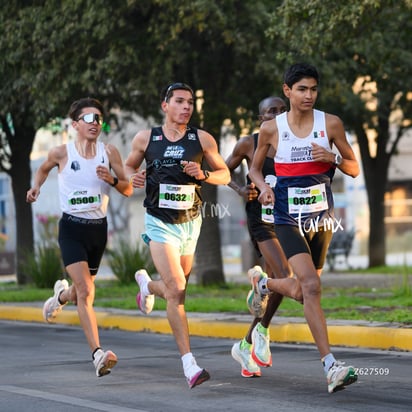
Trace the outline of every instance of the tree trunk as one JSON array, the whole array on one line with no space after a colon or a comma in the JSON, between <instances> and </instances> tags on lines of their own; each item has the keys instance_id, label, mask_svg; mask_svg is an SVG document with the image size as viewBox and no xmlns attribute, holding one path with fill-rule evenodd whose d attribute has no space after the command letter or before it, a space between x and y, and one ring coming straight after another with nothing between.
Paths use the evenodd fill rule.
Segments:
<instances>
[{"instance_id":1,"label":"tree trunk","mask_svg":"<svg viewBox=\"0 0 412 412\"><path fill-rule=\"evenodd\" d=\"M386 234L384 217L385 213L384 200L388 178L388 172L390 157L386 150L386 144L389 135L387 123L383 125L377 139L379 143L375 158L371 157L367 135L360 122L355 129L361 155L367 193L369 210L369 234L368 247L369 267L383 266L386 265Z\"/></svg>"},{"instance_id":2,"label":"tree trunk","mask_svg":"<svg viewBox=\"0 0 412 412\"><path fill-rule=\"evenodd\" d=\"M221 250L221 240L219 226L219 219L222 213L217 202L217 186L203 183L202 191L203 199L202 215L203 219L202 227L196 251L196 257L195 268L197 283L200 285L223 284L225 283Z\"/></svg>"},{"instance_id":3,"label":"tree trunk","mask_svg":"<svg viewBox=\"0 0 412 412\"><path fill-rule=\"evenodd\" d=\"M10 144L12 152L11 161L11 167L8 173L11 178L12 190L14 199L16 218L16 258L17 262L16 269L17 281L20 286L29 282L31 279L30 273L25 273L24 266L25 260L28 254L33 253L34 245L32 210L31 204L26 202L26 192L31 186L31 174L30 155L35 135L35 130L31 127L25 126L19 127L15 125L15 134L10 140Z\"/></svg>"},{"instance_id":4,"label":"tree trunk","mask_svg":"<svg viewBox=\"0 0 412 412\"><path fill-rule=\"evenodd\" d=\"M368 163L368 177L366 181L368 195L369 215L369 240L368 244L369 248L369 267L386 266L386 245L385 210L384 200L387 186L389 158L385 151L378 151L376 159L370 159Z\"/></svg>"},{"instance_id":5,"label":"tree trunk","mask_svg":"<svg viewBox=\"0 0 412 412\"><path fill-rule=\"evenodd\" d=\"M374 188L369 190L369 211L370 209L369 226L370 230L368 246L369 246L369 267L384 266L386 265L386 235L384 215L385 215L384 198L385 190L377 184Z\"/></svg>"}]
</instances>

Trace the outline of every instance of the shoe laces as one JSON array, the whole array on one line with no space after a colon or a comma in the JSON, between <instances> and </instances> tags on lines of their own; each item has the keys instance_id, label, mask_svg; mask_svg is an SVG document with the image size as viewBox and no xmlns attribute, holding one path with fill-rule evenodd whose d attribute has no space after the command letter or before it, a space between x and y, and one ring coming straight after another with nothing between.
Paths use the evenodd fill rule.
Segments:
<instances>
[{"instance_id":1,"label":"shoe laces","mask_svg":"<svg viewBox=\"0 0 412 412\"><path fill-rule=\"evenodd\" d=\"M335 361L329 369L328 374L329 378L331 379L345 367L345 362L341 361Z\"/></svg>"},{"instance_id":2,"label":"shoe laces","mask_svg":"<svg viewBox=\"0 0 412 412\"><path fill-rule=\"evenodd\" d=\"M332 365L330 369L335 368L339 368L344 366L345 364L345 362L336 360Z\"/></svg>"}]
</instances>

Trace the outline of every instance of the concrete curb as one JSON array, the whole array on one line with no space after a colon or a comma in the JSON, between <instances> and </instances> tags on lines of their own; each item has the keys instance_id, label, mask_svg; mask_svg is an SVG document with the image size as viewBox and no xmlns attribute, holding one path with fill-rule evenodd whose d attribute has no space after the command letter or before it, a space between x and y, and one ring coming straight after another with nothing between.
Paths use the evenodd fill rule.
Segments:
<instances>
[{"instance_id":1,"label":"concrete curb","mask_svg":"<svg viewBox=\"0 0 412 412\"><path fill-rule=\"evenodd\" d=\"M384 325L376 323L338 321L329 321L328 326L329 338L331 346L358 347L374 349L412 351L412 328L403 327L399 325ZM217 314L200 314L188 313L189 326L191 335L196 336L235 339L240 339L244 337L249 327L251 320L251 315ZM128 331L141 332L150 332L164 334L171 334L171 330L166 317L164 313L153 312L150 316L142 316L137 311L103 310L96 307L96 314L99 327L104 328L116 328ZM314 342L309 329L304 319L286 318L277 318L270 326L271 342L313 344ZM32 322L44 323L41 308L30 306L3 305L0 308L0 319L13 321ZM81 325L75 308L68 308L59 313L56 324Z\"/></svg>"}]
</instances>

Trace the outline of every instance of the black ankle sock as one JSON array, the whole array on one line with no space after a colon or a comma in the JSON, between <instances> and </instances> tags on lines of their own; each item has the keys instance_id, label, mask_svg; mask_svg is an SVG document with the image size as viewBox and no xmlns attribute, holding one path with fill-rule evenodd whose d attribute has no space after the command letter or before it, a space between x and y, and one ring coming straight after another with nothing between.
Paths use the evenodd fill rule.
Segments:
<instances>
[{"instance_id":1,"label":"black ankle sock","mask_svg":"<svg viewBox=\"0 0 412 412\"><path fill-rule=\"evenodd\" d=\"M61 293L62 293L61 291L58 297L58 302L62 305L66 304L64 303L60 300Z\"/></svg>"}]
</instances>

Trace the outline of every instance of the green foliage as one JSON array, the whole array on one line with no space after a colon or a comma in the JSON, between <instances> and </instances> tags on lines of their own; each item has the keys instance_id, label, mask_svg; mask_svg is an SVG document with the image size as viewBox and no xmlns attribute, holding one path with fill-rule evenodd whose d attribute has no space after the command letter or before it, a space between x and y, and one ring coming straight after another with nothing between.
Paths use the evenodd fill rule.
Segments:
<instances>
[{"instance_id":1,"label":"green foliage","mask_svg":"<svg viewBox=\"0 0 412 412\"><path fill-rule=\"evenodd\" d=\"M0 26L3 30L0 39L0 96L0 125L7 135L0 145L0 167L14 161L13 181L21 176L21 181L12 183L14 188L26 188L30 186L30 153L36 130L54 118L64 116L71 102L83 96L99 97L108 112L112 108L132 111L146 118L162 119L159 103L159 92L168 82L183 81L204 92L205 101L202 114L202 125L219 140L223 119L232 118L235 129L240 129L239 120L244 119L245 127L253 128L258 103L263 97L271 94L273 89L276 64L268 64L272 59L271 45L267 44L262 28L268 25L268 12L281 0L243 1L194 0L177 2L172 0L111 0L82 1L78 0L11 2L5 7L0 8ZM24 219L31 212L20 208L16 211L18 247L18 262L22 242L29 249L34 247L32 229ZM16 136L7 129L6 114L11 116ZM14 194L16 204L23 204L25 193ZM200 116L195 115L192 124L200 125ZM221 256L214 254L211 258L221 263ZM212 250L201 246L199 254ZM260 64L256 62L256 56L262 56ZM10 152L6 156L4 148L10 147ZM21 174L22 164L28 172ZM212 220L211 224L218 225L217 220Z\"/></svg>"},{"instance_id":2,"label":"green foliage","mask_svg":"<svg viewBox=\"0 0 412 412\"><path fill-rule=\"evenodd\" d=\"M42 244L37 247L35 252L27 255L24 265L24 269L38 288L53 288L54 284L57 280L62 278L62 274L64 271L59 248L57 246Z\"/></svg>"},{"instance_id":3,"label":"green foliage","mask_svg":"<svg viewBox=\"0 0 412 412\"><path fill-rule=\"evenodd\" d=\"M34 287L33 284L21 285L17 285L13 282L6 283L2 283L0 286L0 302L43 302L50 297L50 289L41 288L43 289Z\"/></svg>"},{"instance_id":4,"label":"green foliage","mask_svg":"<svg viewBox=\"0 0 412 412\"><path fill-rule=\"evenodd\" d=\"M39 224L39 234L42 244L47 246L51 246L58 247L58 229L60 216L56 215L42 214L38 213L36 216Z\"/></svg>"},{"instance_id":5,"label":"green foliage","mask_svg":"<svg viewBox=\"0 0 412 412\"><path fill-rule=\"evenodd\" d=\"M83 95L93 95L104 101L108 108L115 106L125 110L133 110L144 116L151 115L159 119L159 90L170 81L185 81L192 84L194 88L204 90L206 101L203 117L208 130L219 131L224 118L238 119L240 115L239 107L245 107L247 117L256 112L258 101L273 91L275 62L270 62L272 45L267 44L262 27L268 27L269 11L282 2L273 0L251 1L237 1L197 0L178 2L167 0L150 1L132 0L127 2L99 0L93 2L49 0L43 4L12 4L0 11L0 24L4 29L4 36L0 39L2 91L3 104L1 109L10 112L15 119L22 97L33 104L26 106L31 118L37 127L55 117L64 115L71 101ZM266 62L256 63L256 56L265 55ZM64 25L60 22L64 14Z\"/></svg>"},{"instance_id":6,"label":"green foliage","mask_svg":"<svg viewBox=\"0 0 412 412\"><path fill-rule=\"evenodd\" d=\"M322 305L327 319L341 319L386 322L397 322L412 326L412 303L410 297L388 289L354 288L325 288L322 294ZM198 312L202 313L223 312L248 314L245 299L251 285L230 283L223 287L204 287L189 283L186 299L185 306L187 312ZM134 282L130 285L121 284L119 280L100 280L96 279L95 307L115 308L127 310L136 310L135 298L138 287ZM12 284L0 284L0 302L19 302L42 301L49 297L50 292L30 287L23 287ZM282 302L277 312L277 316L303 318L303 305L293 300L285 298ZM164 300L156 298L154 310L166 310L166 304Z\"/></svg>"},{"instance_id":7,"label":"green foliage","mask_svg":"<svg viewBox=\"0 0 412 412\"><path fill-rule=\"evenodd\" d=\"M39 225L40 240L34 252L26 254L23 269L38 288L52 288L56 280L61 279L64 268L58 243L58 228L59 216L46 214L37 214L36 217L38 221Z\"/></svg>"},{"instance_id":8,"label":"green foliage","mask_svg":"<svg viewBox=\"0 0 412 412\"><path fill-rule=\"evenodd\" d=\"M337 2L333 0L262 0L258 2L250 0L187 0L177 2L173 0L122 0L68 1L49 0L28 2L10 2L0 9L0 26L3 30L0 39L0 123L7 136L0 146L0 165L8 165L12 158L15 163L14 179L21 174L22 164L28 163L36 128L47 123L51 119L65 114L71 101L85 95L101 98L107 109L116 107L160 120L158 93L161 87L172 81L185 81L204 93L202 125L218 139L223 119L232 119L234 130L253 128L258 102L267 95L281 93L282 73L292 61L306 59L318 65L322 76L322 90L318 107L341 116L346 126L356 133L360 147L370 204L372 226L370 252L376 254L375 261L384 259L385 254L381 245L386 241L379 231L384 223L379 212L376 219L373 211L382 206L390 157L396 154L397 139L389 140L389 118L396 112L400 137L404 127L409 127L412 116L412 100L407 96L412 88L411 63L412 8L410 0L362 0L354 2ZM376 158L368 151L369 143L365 130L366 126L375 129L378 145ZM31 232L23 222L17 225L19 247ZM352 86L360 75L365 79L359 94L354 93ZM29 187L29 172L23 175L21 182L13 182L14 187ZM6 116L12 117L13 133L7 126ZM21 220L28 214L18 208L17 219ZM15 199L16 205L24 202L24 193ZM376 83L377 91L368 94L368 88ZM376 111L370 108L376 99ZM208 250L204 247L199 247L201 254Z\"/></svg>"},{"instance_id":9,"label":"green foliage","mask_svg":"<svg viewBox=\"0 0 412 412\"><path fill-rule=\"evenodd\" d=\"M399 285L394 288L394 291L395 295L402 297L411 297L412 295L412 290L411 283L410 279L412 279L411 271L409 267L405 265L403 266L402 279L402 280Z\"/></svg>"},{"instance_id":10,"label":"green foliage","mask_svg":"<svg viewBox=\"0 0 412 412\"><path fill-rule=\"evenodd\" d=\"M119 243L117 248L112 250L108 249L106 251L109 266L120 283L124 285L128 285L135 282L134 275L138 269L145 268L150 273L154 272L155 268L151 258L149 248L144 243L140 242L135 243L132 245L128 242L122 239Z\"/></svg>"},{"instance_id":11,"label":"green foliage","mask_svg":"<svg viewBox=\"0 0 412 412\"><path fill-rule=\"evenodd\" d=\"M316 65L321 75L321 92L317 107L340 116L348 130L355 135L362 162L369 204L369 263L371 267L385 264L386 251L385 247L384 198L388 189L389 167L392 157L396 157L400 139L404 137L412 121L412 100L409 95L412 88L412 77L409 70L412 57L412 2L408 0L364 0L353 2L338 2L331 0L313 0L302 3L298 0L285 0L271 15L271 23L265 32L272 41L287 41L287 48L277 48L275 60L298 61L304 60ZM371 144L370 136L374 136L375 145Z\"/></svg>"}]
</instances>

